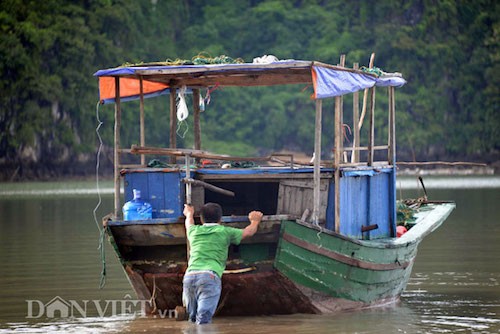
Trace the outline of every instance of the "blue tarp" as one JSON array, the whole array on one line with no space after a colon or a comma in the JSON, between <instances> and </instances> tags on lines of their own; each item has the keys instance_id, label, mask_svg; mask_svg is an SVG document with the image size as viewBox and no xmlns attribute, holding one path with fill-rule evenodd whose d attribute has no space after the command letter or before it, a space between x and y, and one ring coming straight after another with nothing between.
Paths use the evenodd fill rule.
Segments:
<instances>
[{"instance_id":1,"label":"blue tarp","mask_svg":"<svg viewBox=\"0 0 500 334\"><path fill-rule=\"evenodd\" d=\"M189 73L201 71L208 68L214 73L235 70L241 73L259 71L282 71L284 75L290 71L312 71L311 78L314 88L314 98L319 99L344 95L375 86L384 87L388 86L401 87L407 82L399 75L385 73L379 77L371 74L343 69L308 61L287 60L266 64L219 64L205 65L141 66L123 67L96 71L94 75L100 78L100 100L104 102L114 102L114 80L108 80L114 77L122 77L124 83L121 89L122 98L135 99L139 97L138 84L130 85L132 89L127 90L125 80L133 81L137 80L138 71L161 70L166 74ZM151 96L168 93L168 84L152 83L160 86L144 91L145 96ZM144 78L145 85L147 82L147 74Z\"/></svg>"},{"instance_id":2,"label":"blue tarp","mask_svg":"<svg viewBox=\"0 0 500 334\"><path fill-rule=\"evenodd\" d=\"M314 84L315 88L315 98L320 99L329 97L340 96L345 94L354 92L375 86L379 86L383 87L390 86L399 87L403 86L406 82L402 77L395 76L377 77L373 75L340 70L318 66L313 66L313 70L315 74L315 80Z\"/></svg>"}]
</instances>

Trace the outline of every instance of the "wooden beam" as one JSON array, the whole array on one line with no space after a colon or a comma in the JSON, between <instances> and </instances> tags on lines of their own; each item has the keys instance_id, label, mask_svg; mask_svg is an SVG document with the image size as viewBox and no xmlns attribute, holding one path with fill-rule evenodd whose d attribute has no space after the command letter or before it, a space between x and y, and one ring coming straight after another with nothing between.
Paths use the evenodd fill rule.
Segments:
<instances>
[{"instance_id":1,"label":"wooden beam","mask_svg":"<svg viewBox=\"0 0 500 334\"><path fill-rule=\"evenodd\" d=\"M321 197L320 199L321 173L320 169L321 157L321 145L322 123L322 100L318 99L316 101L315 131L314 154L314 179L313 202L313 223L319 224Z\"/></svg>"},{"instance_id":2,"label":"wooden beam","mask_svg":"<svg viewBox=\"0 0 500 334\"><path fill-rule=\"evenodd\" d=\"M121 117L121 111L120 88L120 81L119 77L115 77L115 113L114 136L114 219L118 219L120 211L120 172L119 168L120 162L120 139Z\"/></svg>"},{"instance_id":3,"label":"wooden beam","mask_svg":"<svg viewBox=\"0 0 500 334\"><path fill-rule=\"evenodd\" d=\"M145 124L144 105L144 100L143 81L143 77L141 76L139 77L140 91L140 144L141 146L145 146ZM146 159L145 155L141 155L141 165L146 166Z\"/></svg>"},{"instance_id":4,"label":"wooden beam","mask_svg":"<svg viewBox=\"0 0 500 334\"><path fill-rule=\"evenodd\" d=\"M175 88L171 88L170 91L170 136L169 147L172 149L176 148L176 137L177 119L177 115L176 94L177 92ZM170 163L175 164L176 162L176 158L177 157L173 156L170 159Z\"/></svg>"}]
</instances>

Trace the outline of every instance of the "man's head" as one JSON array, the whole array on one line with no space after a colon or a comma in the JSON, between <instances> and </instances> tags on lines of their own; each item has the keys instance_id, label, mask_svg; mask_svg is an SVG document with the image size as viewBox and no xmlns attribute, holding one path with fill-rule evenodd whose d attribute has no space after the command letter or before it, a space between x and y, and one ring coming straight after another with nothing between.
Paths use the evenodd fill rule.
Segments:
<instances>
[{"instance_id":1,"label":"man's head","mask_svg":"<svg viewBox=\"0 0 500 334\"><path fill-rule=\"evenodd\" d=\"M221 221L222 215L222 209L220 205L215 203L207 203L201 208L200 217L203 224L208 223L218 223Z\"/></svg>"}]
</instances>

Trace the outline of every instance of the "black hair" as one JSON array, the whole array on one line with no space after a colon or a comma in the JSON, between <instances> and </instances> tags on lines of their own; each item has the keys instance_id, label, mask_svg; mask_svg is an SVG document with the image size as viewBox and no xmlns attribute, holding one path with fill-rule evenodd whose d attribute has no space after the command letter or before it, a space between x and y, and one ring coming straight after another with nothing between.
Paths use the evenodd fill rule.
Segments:
<instances>
[{"instance_id":1,"label":"black hair","mask_svg":"<svg viewBox=\"0 0 500 334\"><path fill-rule=\"evenodd\" d=\"M200 213L203 223L219 223L222 217L222 209L220 205L216 203L206 203L201 209Z\"/></svg>"}]
</instances>

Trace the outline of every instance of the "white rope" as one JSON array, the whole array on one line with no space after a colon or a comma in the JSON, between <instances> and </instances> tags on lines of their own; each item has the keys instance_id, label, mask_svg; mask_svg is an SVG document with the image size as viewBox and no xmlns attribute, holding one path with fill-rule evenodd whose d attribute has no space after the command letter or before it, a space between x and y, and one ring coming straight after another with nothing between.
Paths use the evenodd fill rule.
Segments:
<instances>
[{"instance_id":1,"label":"white rope","mask_svg":"<svg viewBox=\"0 0 500 334\"><path fill-rule=\"evenodd\" d=\"M99 288L101 289L104 287L106 280L106 270L105 251L105 247L104 243L105 239L105 229L101 227L97 218L97 211L100 207L102 203L102 199L100 189L99 179L100 157L102 151L103 145L102 138L99 131L103 123L100 119L99 114L99 108L100 102L97 102L96 109L96 117L98 125L95 130L99 141L99 145L98 150L96 156L96 188L98 196L98 202L93 211L94 220L99 231L99 239L97 248L99 251L102 263L102 268L100 278Z\"/></svg>"},{"instance_id":2,"label":"white rope","mask_svg":"<svg viewBox=\"0 0 500 334\"><path fill-rule=\"evenodd\" d=\"M96 118L98 124L95 131L97 135L99 141L99 145L98 150L96 156L96 166L95 170L96 178L96 187L98 198L98 202L96 206L93 211L94 220L99 231L101 230L97 217L97 211L102 203L102 200L100 190L99 177L100 157L103 145L103 142L99 131L103 123L100 119L99 114L99 108L100 102L98 102L96 106Z\"/></svg>"}]
</instances>

